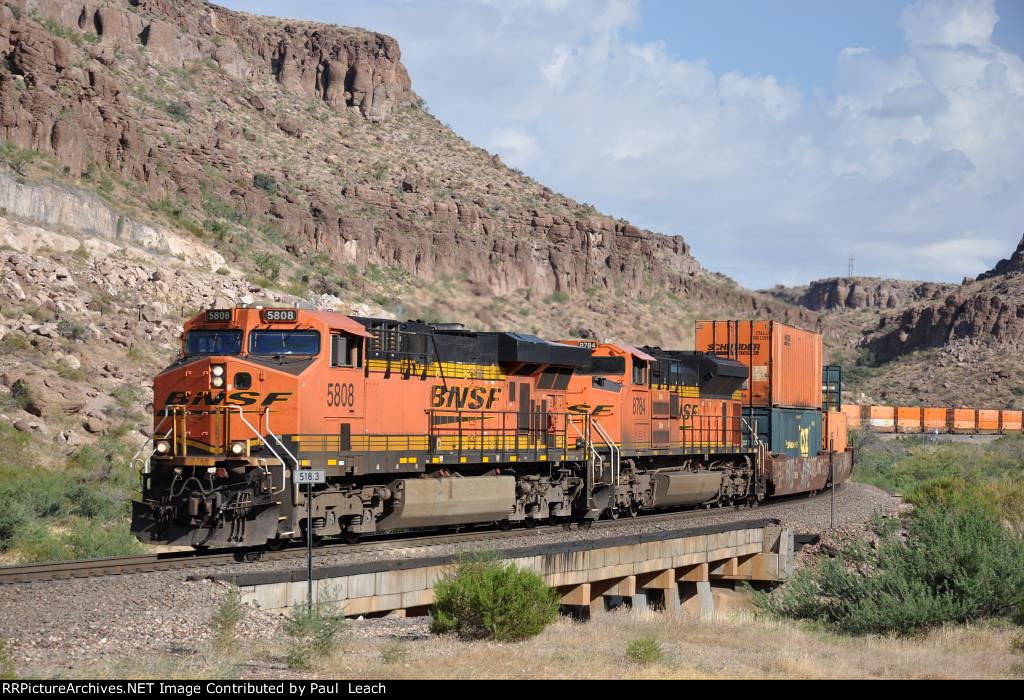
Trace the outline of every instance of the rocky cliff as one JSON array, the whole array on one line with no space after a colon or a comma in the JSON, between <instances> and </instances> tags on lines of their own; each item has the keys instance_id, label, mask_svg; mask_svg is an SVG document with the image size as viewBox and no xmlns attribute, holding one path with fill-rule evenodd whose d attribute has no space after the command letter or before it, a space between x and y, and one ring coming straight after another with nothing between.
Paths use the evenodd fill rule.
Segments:
<instances>
[{"instance_id":1,"label":"rocky cliff","mask_svg":"<svg viewBox=\"0 0 1024 700\"><path fill-rule=\"evenodd\" d=\"M859 310L865 309L880 310L896 309L911 303L942 298L954 289L956 285L875 278L847 277L817 280L804 287L778 288L770 292L774 296L816 311Z\"/></svg>"},{"instance_id":2,"label":"rocky cliff","mask_svg":"<svg viewBox=\"0 0 1024 700\"><path fill-rule=\"evenodd\" d=\"M12 146L54 156L69 180L115 178L153 203L178 199L201 222L210 200L287 240L295 262L319 253L344 264L397 266L424 280L459 274L495 293L576 294L595 287L637 297L652 286L679 293L699 268L682 238L655 234L595 213L509 170L485 152L468 147L420 110L394 39L365 31L252 17L193 0L134 0L117 3L30 0L0 6L0 52L7 68L0 76L0 135ZM457 143L471 162L460 171L443 168L452 154L402 154L396 146L410 128L434 134L434 151ZM373 130L352 121L353 112L367 122L391 121L391 128ZM510 192L520 201L508 207Z\"/></svg>"},{"instance_id":3,"label":"rocky cliff","mask_svg":"<svg viewBox=\"0 0 1024 700\"><path fill-rule=\"evenodd\" d=\"M1001 260L991 269L977 276L979 281L1009 274L1015 272L1024 271L1024 238L1023 236L1016 249L1010 258Z\"/></svg>"}]
</instances>

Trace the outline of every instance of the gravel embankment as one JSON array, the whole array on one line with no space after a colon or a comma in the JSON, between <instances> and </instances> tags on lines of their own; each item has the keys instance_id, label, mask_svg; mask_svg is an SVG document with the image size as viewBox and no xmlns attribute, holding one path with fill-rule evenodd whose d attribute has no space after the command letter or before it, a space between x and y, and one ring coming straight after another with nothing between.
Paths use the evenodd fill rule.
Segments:
<instances>
[{"instance_id":1,"label":"gravel embankment","mask_svg":"<svg viewBox=\"0 0 1024 700\"><path fill-rule=\"evenodd\" d=\"M209 618L226 591L224 585L207 581L185 581L188 576L226 571L301 568L302 559L220 567L0 586L0 638L4 639L20 673L47 673L62 672L149 653L194 653L212 638ZM798 532L824 532L829 527L830 501L827 495L813 499L801 498L769 504L753 510L723 510L683 514L679 520L645 523L643 519L618 521L612 526L583 531L555 528L533 531L495 532L495 538L464 543L325 556L317 559L318 566L410 556L442 555L471 550L508 548L571 540L594 540L614 536L685 527L696 527L742 520L775 517ZM874 487L852 483L837 490L837 530L860 531L877 510L893 511L900 501ZM396 620L367 620L354 623L349 630L357 636L419 635L422 624ZM280 619L263 611L250 609L238 632L246 640L271 639L278 633Z\"/></svg>"}]
</instances>

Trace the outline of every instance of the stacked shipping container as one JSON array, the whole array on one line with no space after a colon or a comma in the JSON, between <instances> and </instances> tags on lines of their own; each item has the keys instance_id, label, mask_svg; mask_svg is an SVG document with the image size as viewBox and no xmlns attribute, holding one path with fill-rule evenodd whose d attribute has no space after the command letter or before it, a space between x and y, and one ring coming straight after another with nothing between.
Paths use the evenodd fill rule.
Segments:
<instances>
[{"instance_id":1,"label":"stacked shipping container","mask_svg":"<svg viewBox=\"0 0 1024 700\"><path fill-rule=\"evenodd\" d=\"M695 350L712 353L738 361L745 365L750 373L747 385L741 393L744 416L753 423L760 438L767 443L773 453L812 458L820 453L825 439L825 420L822 410L823 388L823 352L821 335L775 321L698 321L695 325ZM833 393L838 401L838 381Z\"/></svg>"}]
</instances>

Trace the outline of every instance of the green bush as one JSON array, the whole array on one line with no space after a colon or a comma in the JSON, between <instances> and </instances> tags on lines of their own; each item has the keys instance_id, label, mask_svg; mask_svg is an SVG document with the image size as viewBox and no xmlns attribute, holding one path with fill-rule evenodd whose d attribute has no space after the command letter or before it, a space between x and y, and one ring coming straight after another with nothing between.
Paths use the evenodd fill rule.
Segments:
<instances>
[{"instance_id":1,"label":"green bush","mask_svg":"<svg viewBox=\"0 0 1024 700\"><path fill-rule=\"evenodd\" d=\"M14 680L16 676L15 666L7 651L6 645L3 639L0 637L0 680Z\"/></svg>"},{"instance_id":2,"label":"green bush","mask_svg":"<svg viewBox=\"0 0 1024 700\"><path fill-rule=\"evenodd\" d=\"M661 646L657 639L651 636L647 636L632 640L627 645L625 654L627 659L631 662L641 665L648 665L660 661L663 657L663 651Z\"/></svg>"},{"instance_id":3,"label":"green bush","mask_svg":"<svg viewBox=\"0 0 1024 700\"><path fill-rule=\"evenodd\" d=\"M5 457L0 466L0 513L0 551L16 550L19 560L35 561L97 557L141 552L141 546L130 533L128 526L129 504L137 488L137 476L127 464L130 447L114 439L105 439L94 445L84 447L69 458L48 456L46 448L6 423L0 423L0 453Z\"/></svg>"},{"instance_id":4,"label":"green bush","mask_svg":"<svg viewBox=\"0 0 1024 700\"><path fill-rule=\"evenodd\" d=\"M253 178L253 185L263 190L272 195L276 194L278 189L278 185L275 178L271 175L266 173L256 173Z\"/></svg>"},{"instance_id":5,"label":"green bush","mask_svg":"<svg viewBox=\"0 0 1024 700\"><path fill-rule=\"evenodd\" d=\"M285 621L284 630L290 641L286 654L286 661L289 668L299 670L309 670L317 660L333 653L339 645L341 636L344 631L345 621L344 616L334 610L332 605L325 602L319 602L311 607L304 605L293 606L291 616Z\"/></svg>"},{"instance_id":6,"label":"green bush","mask_svg":"<svg viewBox=\"0 0 1024 700\"><path fill-rule=\"evenodd\" d=\"M394 664L404 662L408 657L408 652L405 646L399 640L393 640L385 644L381 651L381 658L384 664Z\"/></svg>"},{"instance_id":7,"label":"green bush","mask_svg":"<svg viewBox=\"0 0 1024 700\"><path fill-rule=\"evenodd\" d=\"M931 504L918 508L903 534L898 528L875 525L880 541L874 548L861 541L850 541L833 557L821 560L815 567L802 570L787 584L773 595L760 595L755 599L762 608L778 616L815 621L834 631L853 634L912 634L947 623L966 623L987 618L1016 616L1024 599L1024 542L1005 527L983 504L966 501L950 509Z\"/></svg>"},{"instance_id":8,"label":"green bush","mask_svg":"<svg viewBox=\"0 0 1024 700\"><path fill-rule=\"evenodd\" d=\"M214 635L214 647L223 652L229 652L235 650L237 646L237 626L244 619L246 611L239 589L235 586L231 586L225 594L212 615L210 625Z\"/></svg>"},{"instance_id":9,"label":"green bush","mask_svg":"<svg viewBox=\"0 0 1024 700\"><path fill-rule=\"evenodd\" d=\"M463 560L455 573L437 582L434 588L434 603L430 625L433 632L440 634L452 632L465 639L493 639L499 641L516 641L533 637L558 618L559 596L535 573L485 557Z\"/></svg>"},{"instance_id":10,"label":"green bush","mask_svg":"<svg viewBox=\"0 0 1024 700\"><path fill-rule=\"evenodd\" d=\"M74 321L67 319L62 319L58 324L57 328L58 334L62 337L77 341L81 341L88 340L90 336L89 331L83 326Z\"/></svg>"}]
</instances>

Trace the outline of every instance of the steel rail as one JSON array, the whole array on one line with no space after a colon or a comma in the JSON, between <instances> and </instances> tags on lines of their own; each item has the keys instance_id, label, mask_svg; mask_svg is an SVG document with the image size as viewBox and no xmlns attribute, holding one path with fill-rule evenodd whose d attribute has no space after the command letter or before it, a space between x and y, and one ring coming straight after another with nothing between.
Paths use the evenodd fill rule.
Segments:
<instances>
[{"instance_id":1,"label":"steel rail","mask_svg":"<svg viewBox=\"0 0 1024 700\"><path fill-rule=\"evenodd\" d=\"M301 542L274 552L263 548L237 548L208 551L199 550L103 558L35 563L0 566L0 585L156 572L180 569L201 568L303 558L307 554ZM501 539L510 535L496 527L481 529L478 525L471 531L437 533L429 531L410 536L405 533L385 533L359 544L334 543L323 545L314 550L314 557L319 558L338 555L420 548L467 542L494 540L499 548ZM639 515L634 518L596 520L588 530L598 530L623 526L630 522L646 524L685 520L724 511L728 508L692 509ZM547 534L556 529L564 529L564 524L539 524L534 527L515 528L513 537L529 537ZM762 505L767 507L828 495L824 491L814 495L800 494L778 498Z\"/></svg>"}]
</instances>

